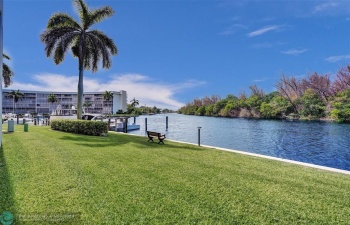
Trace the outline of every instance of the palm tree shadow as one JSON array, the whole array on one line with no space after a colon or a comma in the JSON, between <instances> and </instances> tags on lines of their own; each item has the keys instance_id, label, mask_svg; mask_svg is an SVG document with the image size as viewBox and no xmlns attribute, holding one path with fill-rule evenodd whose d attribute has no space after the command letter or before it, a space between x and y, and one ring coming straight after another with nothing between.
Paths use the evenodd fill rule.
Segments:
<instances>
[{"instance_id":1,"label":"palm tree shadow","mask_svg":"<svg viewBox=\"0 0 350 225\"><path fill-rule=\"evenodd\" d=\"M61 139L67 141L71 141L75 143L77 145L95 148L100 147L110 147L132 143L139 145L147 145L147 140L146 138L138 137L129 137L125 135L110 134L109 133L107 137L100 137L83 135L71 136L65 136L61 137Z\"/></svg>"},{"instance_id":2,"label":"palm tree shadow","mask_svg":"<svg viewBox=\"0 0 350 225\"><path fill-rule=\"evenodd\" d=\"M0 197L0 213L4 212L5 211L15 212L16 211L14 199L13 186L11 182L11 178L8 169L4 153L4 146L5 148L4 144L0 149L0 188L1 192Z\"/></svg>"},{"instance_id":3,"label":"palm tree shadow","mask_svg":"<svg viewBox=\"0 0 350 225\"><path fill-rule=\"evenodd\" d=\"M185 149L195 151L200 151L205 149L194 145L188 145L184 146L184 144L180 144L173 142L165 140L163 144L158 144L156 139L154 142L148 142L148 137L125 135L114 133L109 133L107 137L100 137L83 135L71 136L65 136L61 137L62 140L74 142L76 145L88 147L93 148L114 147L123 145L131 143L138 148L142 148L151 150L154 149L181 149L181 150Z\"/></svg>"}]
</instances>

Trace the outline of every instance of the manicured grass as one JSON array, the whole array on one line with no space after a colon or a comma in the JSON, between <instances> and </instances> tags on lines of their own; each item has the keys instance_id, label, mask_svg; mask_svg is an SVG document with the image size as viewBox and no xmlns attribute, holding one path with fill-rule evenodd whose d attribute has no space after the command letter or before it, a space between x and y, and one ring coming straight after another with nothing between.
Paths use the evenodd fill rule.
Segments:
<instances>
[{"instance_id":1,"label":"manicured grass","mask_svg":"<svg viewBox=\"0 0 350 225\"><path fill-rule=\"evenodd\" d=\"M147 138L111 133L106 137L94 137L51 131L46 127L29 126L29 132L22 132L23 126L17 125L13 134L3 134L3 148L0 152L0 212L7 211L13 212L18 222L18 215L80 213L80 221L64 221L73 224L250 224L348 224L350 216L350 176L274 161L166 141L164 146L147 142Z\"/></svg>"}]
</instances>

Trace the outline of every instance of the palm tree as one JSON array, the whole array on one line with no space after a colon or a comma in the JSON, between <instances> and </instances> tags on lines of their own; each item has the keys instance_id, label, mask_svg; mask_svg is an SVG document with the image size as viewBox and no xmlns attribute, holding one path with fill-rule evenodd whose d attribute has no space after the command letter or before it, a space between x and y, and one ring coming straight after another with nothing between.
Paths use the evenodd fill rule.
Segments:
<instances>
[{"instance_id":1,"label":"palm tree","mask_svg":"<svg viewBox=\"0 0 350 225\"><path fill-rule=\"evenodd\" d=\"M7 97L12 98L13 98L13 113L15 113L16 103L24 97L24 94L22 93L18 90L17 91L13 90L12 91L7 93Z\"/></svg>"},{"instance_id":2,"label":"palm tree","mask_svg":"<svg viewBox=\"0 0 350 225\"><path fill-rule=\"evenodd\" d=\"M11 77L15 74L14 73L11 69L7 64L3 62L3 76L4 86L7 87L12 83ZM6 60L10 60L10 57L5 54L3 54L3 58L8 59Z\"/></svg>"},{"instance_id":3,"label":"palm tree","mask_svg":"<svg viewBox=\"0 0 350 225\"><path fill-rule=\"evenodd\" d=\"M112 91L108 91L106 90L103 95L105 101L107 102L113 99L113 92ZM111 112L112 114L114 113L110 111L112 111L111 108L109 112ZM108 107L109 106L111 105L107 103Z\"/></svg>"},{"instance_id":4,"label":"palm tree","mask_svg":"<svg viewBox=\"0 0 350 225\"><path fill-rule=\"evenodd\" d=\"M88 108L92 106L92 103L88 101L86 101L85 103L84 101L83 107L88 109ZM87 113L87 110L86 111Z\"/></svg>"},{"instance_id":5,"label":"palm tree","mask_svg":"<svg viewBox=\"0 0 350 225\"><path fill-rule=\"evenodd\" d=\"M45 50L47 57L53 56L54 61L57 65L64 60L65 54L69 48L71 49L73 56L78 58L79 64L78 98L77 107L77 118L82 119L83 93L83 73L84 69L94 72L98 71L98 66L102 59L102 68L111 68L111 55L117 54L117 48L112 39L111 39L101 31L89 29L92 25L101 21L113 15L114 13L113 9L109 6L105 6L97 9L89 10L83 0L72 0L75 8L80 18L80 22L76 22L71 16L63 13L57 13L51 16L47 24L47 28L40 36L42 42L46 45Z\"/></svg>"},{"instance_id":6,"label":"palm tree","mask_svg":"<svg viewBox=\"0 0 350 225\"><path fill-rule=\"evenodd\" d=\"M129 102L131 102L130 107L131 105L131 109L134 115L135 113L136 115L136 106L139 105L139 101L135 99L135 97Z\"/></svg>"},{"instance_id":7,"label":"palm tree","mask_svg":"<svg viewBox=\"0 0 350 225\"><path fill-rule=\"evenodd\" d=\"M52 110L53 103L58 102L58 100L55 94L54 93L50 93L47 98L47 100L50 104L51 102L51 112Z\"/></svg>"},{"instance_id":8,"label":"palm tree","mask_svg":"<svg viewBox=\"0 0 350 225\"><path fill-rule=\"evenodd\" d=\"M139 101L135 99L135 97L130 101L131 103L131 105L134 109L138 104L139 106Z\"/></svg>"}]
</instances>

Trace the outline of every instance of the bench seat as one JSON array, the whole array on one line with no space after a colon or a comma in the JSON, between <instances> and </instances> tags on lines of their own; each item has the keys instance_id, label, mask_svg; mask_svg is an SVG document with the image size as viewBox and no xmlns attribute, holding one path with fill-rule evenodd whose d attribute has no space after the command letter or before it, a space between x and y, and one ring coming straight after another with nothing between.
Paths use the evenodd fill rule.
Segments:
<instances>
[{"instance_id":1,"label":"bench seat","mask_svg":"<svg viewBox=\"0 0 350 225\"><path fill-rule=\"evenodd\" d=\"M159 142L158 143L158 144L162 143L164 144L163 140L166 138L165 134L162 134L158 132L151 131L147 131L148 139L149 137L148 142L153 141L151 142L155 142L153 140L153 138L157 138Z\"/></svg>"}]
</instances>

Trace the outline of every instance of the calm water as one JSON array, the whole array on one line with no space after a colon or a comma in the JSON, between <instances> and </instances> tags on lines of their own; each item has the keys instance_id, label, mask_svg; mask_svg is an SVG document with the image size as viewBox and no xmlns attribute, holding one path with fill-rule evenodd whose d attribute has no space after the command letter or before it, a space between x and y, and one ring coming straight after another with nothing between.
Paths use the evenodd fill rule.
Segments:
<instances>
[{"instance_id":1,"label":"calm water","mask_svg":"<svg viewBox=\"0 0 350 225\"><path fill-rule=\"evenodd\" d=\"M145 119L147 116L148 124L148 130L152 130L167 134L168 139L183 141L193 143L197 143L198 139L198 126L202 126L201 133L201 144L227 148L266 155L282 158L342 169L350 171L350 124L339 124L324 122L301 122L266 120L259 120L235 118L220 118L191 116L176 114L168 114L166 115L140 116L136 119L137 124L141 124L141 129L130 133L141 135L145 135ZM169 118L169 127L167 131L165 126L166 116Z\"/></svg>"}]
</instances>

